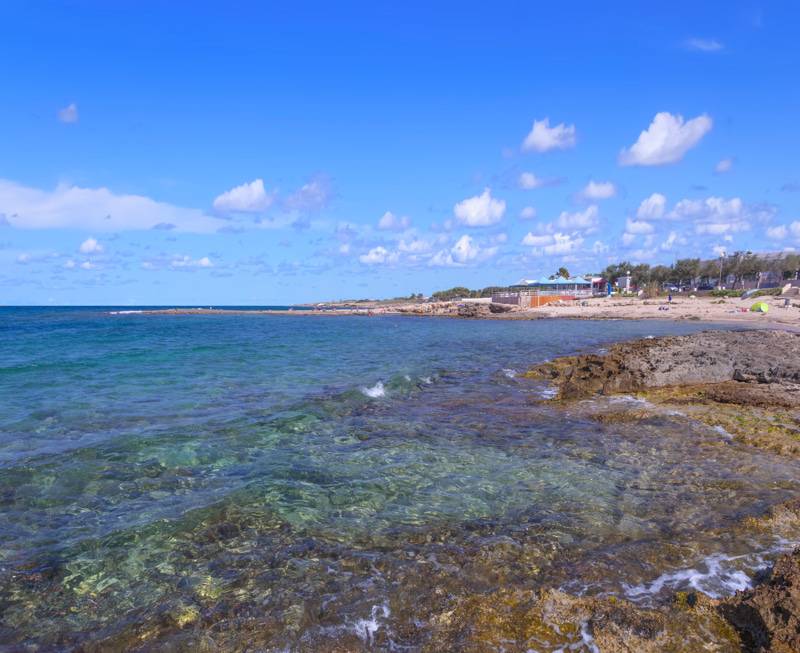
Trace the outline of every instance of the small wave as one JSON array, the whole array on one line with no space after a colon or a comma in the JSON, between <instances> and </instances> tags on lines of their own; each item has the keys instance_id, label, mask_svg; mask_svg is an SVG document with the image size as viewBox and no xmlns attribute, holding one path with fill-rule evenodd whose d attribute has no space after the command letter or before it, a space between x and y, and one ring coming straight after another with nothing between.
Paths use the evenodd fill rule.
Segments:
<instances>
[{"instance_id":1,"label":"small wave","mask_svg":"<svg viewBox=\"0 0 800 653\"><path fill-rule=\"evenodd\" d=\"M723 563L733 561L744 556L731 557L721 554L714 554L704 559L698 568L685 569L663 574L649 583L643 583L632 587L624 584L626 597L634 600L658 594L665 586L671 589L676 590L687 585L697 591L702 592L713 598L718 598L727 594L732 594L736 591L749 589L753 587L751 579L745 572L738 569L726 569ZM725 592L715 591L715 587Z\"/></svg>"},{"instance_id":2,"label":"small wave","mask_svg":"<svg viewBox=\"0 0 800 653\"><path fill-rule=\"evenodd\" d=\"M365 387L360 390L368 397L375 398L385 396L386 392L385 388L382 382L378 381L372 388Z\"/></svg>"},{"instance_id":3,"label":"small wave","mask_svg":"<svg viewBox=\"0 0 800 653\"><path fill-rule=\"evenodd\" d=\"M720 426L714 426L713 429L716 432L724 436L725 437L730 438L734 437L722 427Z\"/></svg>"},{"instance_id":4,"label":"small wave","mask_svg":"<svg viewBox=\"0 0 800 653\"><path fill-rule=\"evenodd\" d=\"M656 338L652 335L648 335L647 337L646 335L644 339L652 339Z\"/></svg>"},{"instance_id":5,"label":"small wave","mask_svg":"<svg viewBox=\"0 0 800 653\"><path fill-rule=\"evenodd\" d=\"M421 377L421 381L425 384L428 385L432 384L432 380L431 377Z\"/></svg>"},{"instance_id":6,"label":"small wave","mask_svg":"<svg viewBox=\"0 0 800 653\"><path fill-rule=\"evenodd\" d=\"M108 314L113 315L117 315L136 314L140 314L144 312L140 310L130 310L128 311L123 311L111 312Z\"/></svg>"},{"instance_id":7,"label":"small wave","mask_svg":"<svg viewBox=\"0 0 800 653\"><path fill-rule=\"evenodd\" d=\"M411 380L411 377L408 375L404 375L404 379L408 382L412 381Z\"/></svg>"},{"instance_id":8,"label":"small wave","mask_svg":"<svg viewBox=\"0 0 800 653\"><path fill-rule=\"evenodd\" d=\"M517 372L513 369L507 368L503 368L502 370L506 377L510 378L514 378L516 376Z\"/></svg>"},{"instance_id":9,"label":"small wave","mask_svg":"<svg viewBox=\"0 0 800 653\"><path fill-rule=\"evenodd\" d=\"M549 387L539 390L537 394L543 399L551 399L555 397L558 393L558 387Z\"/></svg>"},{"instance_id":10,"label":"small wave","mask_svg":"<svg viewBox=\"0 0 800 653\"><path fill-rule=\"evenodd\" d=\"M381 610L384 619L388 618L391 613L387 603L381 606L376 605L372 607L371 615L371 619L360 619L352 625L353 630L357 636L361 637L365 645L372 646L374 641L374 635L381 626L378 620L378 611Z\"/></svg>"}]
</instances>

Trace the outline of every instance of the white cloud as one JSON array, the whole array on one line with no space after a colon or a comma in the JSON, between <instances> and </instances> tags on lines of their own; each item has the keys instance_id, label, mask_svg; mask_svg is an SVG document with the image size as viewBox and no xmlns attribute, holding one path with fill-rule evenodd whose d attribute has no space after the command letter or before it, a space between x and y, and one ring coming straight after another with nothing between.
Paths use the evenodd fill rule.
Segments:
<instances>
[{"instance_id":1,"label":"white cloud","mask_svg":"<svg viewBox=\"0 0 800 653\"><path fill-rule=\"evenodd\" d=\"M783 224L778 226L766 229L766 234L769 239L774 240L780 240L786 238L788 234L787 228Z\"/></svg>"},{"instance_id":2,"label":"white cloud","mask_svg":"<svg viewBox=\"0 0 800 653\"><path fill-rule=\"evenodd\" d=\"M563 256L578 252L584 239L574 234L572 236L560 233L554 234L555 244L544 246L542 252L548 256Z\"/></svg>"},{"instance_id":3,"label":"white cloud","mask_svg":"<svg viewBox=\"0 0 800 653\"><path fill-rule=\"evenodd\" d=\"M85 261L79 266L83 269L89 270L94 269L95 269L99 266L90 262L91 261Z\"/></svg>"},{"instance_id":4,"label":"white cloud","mask_svg":"<svg viewBox=\"0 0 800 653\"><path fill-rule=\"evenodd\" d=\"M533 220L538 217L538 213L536 209L532 206L528 206L523 208L520 212L518 217L520 221Z\"/></svg>"},{"instance_id":5,"label":"white cloud","mask_svg":"<svg viewBox=\"0 0 800 653\"><path fill-rule=\"evenodd\" d=\"M658 219L664 217L666 200L665 196L655 192L652 196L642 201L637 211L636 217L647 220Z\"/></svg>"},{"instance_id":6,"label":"white cloud","mask_svg":"<svg viewBox=\"0 0 800 653\"><path fill-rule=\"evenodd\" d=\"M379 246L372 249L366 254L359 257L360 262L369 265L383 264L384 263L391 260L394 255L390 255L388 251L383 246Z\"/></svg>"},{"instance_id":7,"label":"white cloud","mask_svg":"<svg viewBox=\"0 0 800 653\"><path fill-rule=\"evenodd\" d=\"M115 232L129 230L147 230L160 223L170 223L176 225L176 232L214 233L219 225L219 221L195 209L189 209L155 201L147 197L132 195L117 195L105 188L89 189L61 184L52 191L46 191L25 187L9 180L0 180L0 210L8 215L12 225L17 228L36 229L58 228L90 230L96 232Z\"/></svg>"},{"instance_id":8,"label":"white cloud","mask_svg":"<svg viewBox=\"0 0 800 653\"><path fill-rule=\"evenodd\" d=\"M257 179L253 182L243 184L218 196L213 203L213 210L219 214L226 214L234 212L261 213L270 207L273 202L273 195L266 193L262 179Z\"/></svg>"},{"instance_id":9,"label":"white cloud","mask_svg":"<svg viewBox=\"0 0 800 653\"><path fill-rule=\"evenodd\" d=\"M764 222L774 217L777 211L776 207L769 205L746 205L739 197L727 201L722 198L711 197L706 200L683 200L677 204L667 217L678 220L690 220L694 225L694 229L697 234L719 235L749 231L752 227L754 222Z\"/></svg>"},{"instance_id":10,"label":"white cloud","mask_svg":"<svg viewBox=\"0 0 800 653\"><path fill-rule=\"evenodd\" d=\"M92 237L88 237L87 240L82 243L79 249L82 254L87 254L102 253L104 250L103 246L98 244L98 241Z\"/></svg>"},{"instance_id":11,"label":"white cloud","mask_svg":"<svg viewBox=\"0 0 800 653\"><path fill-rule=\"evenodd\" d=\"M442 250L430 259L428 264L431 266L448 267L463 267L480 263L496 255L499 249L497 246L493 247L482 247L476 244L470 236L464 234L450 250Z\"/></svg>"},{"instance_id":12,"label":"white cloud","mask_svg":"<svg viewBox=\"0 0 800 653\"><path fill-rule=\"evenodd\" d=\"M789 228L791 232L794 237L800 239L800 221L793 221Z\"/></svg>"},{"instance_id":13,"label":"white cloud","mask_svg":"<svg viewBox=\"0 0 800 653\"><path fill-rule=\"evenodd\" d=\"M625 246L629 246L635 239L637 237L633 234L629 233L624 233L623 232L622 241Z\"/></svg>"},{"instance_id":14,"label":"white cloud","mask_svg":"<svg viewBox=\"0 0 800 653\"><path fill-rule=\"evenodd\" d=\"M411 225L411 219L407 216L398 217L394 214L388 211L379 220L377 228L380 230L386 230L398 232L406 231Z\"/></svg>"},{"instance_id":15,"label":"white cloud","mask_svg":"<svg viewBox=\"0 0 800 653\"><path fill-rule=\"evenodd\" d=\"M284 204L286 211L317 211L326 207L332 198L333 194L333 183L330 177L324 174L317 174L310 179L310 181L285 200Z\"/></svg>"},{"instance_id":16,"label":"white cloud","mask_svg":"<svg viewBox=\"0 0 800 653\"><path fill-rule=\"evenodd\" d=\"M59 122L74 124L78 122L78 114L76 104L72 103L67 107L59 111L57 115L57 118Z\"/></svg>"},{"instance_id":17,"label":"white cloud","mask_svg":"<svg viewBox=\"0 0 800 653\"><path fill-rule=\"evenodd\" d=\"M434 243L426 239L423 238L419 239L415 239L409 242L402 240L398 243L398 250L411 255L421 255L430 253L433 249Z\"/></svg>"},{"instance_id":18,"label":"white cloud","mask_svg":"<svg viewBox=\"0 0 800 653\"><path fill-rule=\"evenodd\" d=\"M67 269L73 269L76 265L73 260L70 259L63 264L63 267Z\"/></svg>"},{"instance_id":19,"label":"white cloud","mask_svg":"<svg viewBox=\"0 0 800 653\"><path fill-rule=\"evenodd\" d=\"M534 236L532 232L529 231L527 235L523 239L521 243L523 246L540 247L555 242L553 235L548 234L544 235Z\"/></svg>"},{"instance_id":20,"label":"white cloud","mask_svg":"<svg viewBox=\"0 0 800 653\"><path fill-rule=\"evenodd\" d=\"M504 215L506 204L504 200L491 199L489 187L485 189L482 195L467 199L459 203L454 206L454 214L457 221L462 224L474 227L491 225L500 221Z\"/></svg>"},{"instance_id":21,"label":"white cloud","mask_svg":"<svg viewBox=\"0 0 800 653\"><path fill-rule=\"evenodd\" d=\"M627 217L625 231L631 234L645 234L652 233L654 229L653 225L645 221L634 221Z\"/></svg>"},{"instance_id":22,"label":"white cloud","mask_svg":"<svg viewBox=\"0 0 800 653\"><path fill-rule=\"evenodd\" d=\"M674 164L683 160L686 151L698 144L703 135L712 129L713 120L705 114L685 122L681 115L673 115L668 112L661 112L656 115L648 130L641 132L637 142L627 151L624 147L617 158L620 166L654 166Z\"/></svg>"},{"instance_id":23,"label":"white cloud","mask_svg":"<svg viewBox=\"0 0 800 653\"><path fill-rule=\"evenodd\" d=\"M525 190L556 186L565 180L561 178L551 177L545 179L536 177L535 174L528 172L523 172L518 179L518 187Z\"/></svg>"},{"instance_id":24,"label":"white cloud","mask_svg":"<svg viewBox=\"0 0 800 653\"><path fill-rule=\"evenodd\" d=\"M605 182L597 183L591 180L588 185L580 191L573 195L572 201L579 204L590 203L597 200L608 199L616 196L618 192L617 186L610 182Z\"/></svg>"},{"instance_id":25,"label":"white cloud","mask_svg":"<svg viewBox=\"0 0 800 653\"><path fill-rule=\"evenodd\" d=\"M661 244L661 249L664 251L669 251L673 249L677 245L685 246L687 243L686 237L678 237L676 232L672 231L669 235L668 239Z\"/></svg>"},{"instance_id":26,"label":"white cloud","mask_svg":"<svg viewBox=\"0 0 800 653\"><path fill-rule=\"evenodd\" d=\"M569 213L565 211L554 222L550 223L549 227L563 230L578 229L583 229L590 232L596 228L599 224L599 213L597 205L592 205L582 212Z\"/></svg>"},{"instance_id":27,"label":"white cloud","mask_svg":"<svg viewBox=\"0 0 800 653\"><path fill-rule=\"evenodd\" d=\"M715 167L714 174L723 174L727 173L731 171L735 162L735 157L729 157L724 159L717 163Z\"/></svg>"},{"instance_id":28,"label":"white cloud","mask_svg":"<svg viewBox=\"0 0 800 653\"><path fill-rule=\"evenodd\" d=\"M534 121L533 129L524 140L521 149L526 152L531 151L543 153L553 149L566 149L576 146L576 132L574 124L567 126L563 123L552 128L549 127L549 118L546 118L542 121Z\"/></svg>"},{"instance_id":29,"label":"white cloud","mask_svg":"<svg viewBox=\"0 0 800 653\"><path fill-rule=\"evenodd\" d=\"M208 257L204 257L195 261L188 256L179 257L181 256L177 255L173 259L171 265L175 268L206 268L213 267L213 264Z\"/></svg>"},{"instance_id":30,"label":"white cloud","mask_svg":"<svg viewBox=\"0 0 800 653\"><path fill-rule=\"evenodd\" d=\"M688 40L685 44L688 49L709 52L717 51L723 49L724 46L716 41L717 40L701 39L696 38Z\"/></svg>"}]
</instances>

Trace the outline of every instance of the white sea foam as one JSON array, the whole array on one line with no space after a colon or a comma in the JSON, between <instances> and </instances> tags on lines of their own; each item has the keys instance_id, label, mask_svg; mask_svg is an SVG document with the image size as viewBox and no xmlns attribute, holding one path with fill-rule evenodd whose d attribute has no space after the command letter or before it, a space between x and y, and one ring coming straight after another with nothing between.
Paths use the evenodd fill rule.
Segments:
<instances>
[{"instance_id":1,"label":"white sea foam","mask_svg":"<svg viewBox=\"0 0 800 653\"><path fill-rule=\"evenodd\" d=\"M372 388L365 387L360 390L368 397L375 398L385 396L386 391L382 382L378 381Z\"/></svg>"},{"instance_id":2,"label":"white sea foam","mask_svg":"<svg viewBox=\"0 0 800 653\"><path fill-rule=\"evenodd\" d=\"M374 635L381 626L379 619L378 611L382 611L382 616L384 619L389 617L391 613L387 602L381 606L373 605L370 619L360 619L352 624L352 628L356 635L362 638L365 645L373 646Z\"/></svg>"},{"instance_id":3,"label":"white sea foam","mask_svg":"<svg viewBox=\"0 0 800 653\"><path fill-rule=\"evenodd\" d=\"M517 372L513 369L507 368L503 368L502 370L506 377L510 378L514 378L516 376Z\"/></svg>"},{"instance_id":4,"label":"white sea foam","mask_svg":"<svg viewBox=\"0 0 800 653\"><path fill-rule=\"evenodd\" d=\"M432 380L431 377L421 377L422 382L429 385L430 384L432 384Z\"/></svg>"},{"instance_id":5,"label":"white sea foam","mask_svg":"<svg viewBox=\"0 0 800 653\"><path fill-rule=\"evenodd\" d=\"M411 381L411 377L408 375L404 375L404 379L409 382Z\"/></svg>"},{"instance_id":6,"label":"white sea foam","mask_svg":"<svg viewBox=\"0 0 800 653\"><path fill-rule=\"evenodd\" d=\"M718 425L713 427L713 430L722 435L728 438L732 438L733 436L722 427Z\"/></svg>"},{"instance_id":7,"label":"white sea foam","mask_svg":"<svg viewBox=\"0 0 800 653\"><path fill-rule=\"evenodd\" d=\"M644 339L654 339L654 336L652 335L648 335L647 337L646 335Z\"/></svg>"},{"instance_id":8,"label":"white sea foam","mask_svg":"<svg viewBox=\"0 0 800 653\"><path fill-rule=\"evenodd\" d=\"M632 403L637 405L641 407L653 407L653 405L648 402L643 398L634 397L630 395L622 395L620 396L616 396L608 397L608 402L613 404L614 403Z\"/></svg>"},{"instance_id":9,"label":"white sea foam","mask_svg":"<svg viewBox=\"0 0 800 653\"><path fill-rule=\"evenodd\" d=\"M108 314L115 315L138 314L140 314L144 312L140 310L130 310L128 311L123 311L111 312Z\"/></svg>"},{"instance_id":10,"label":"white sea foam","mask_svg":"<svg viewBox=\"0 0 800 653\"><path fill-rule=\"evenodd\" d=\"M623 584L625 594L629 599L634 600L658 594L665 586L674 592L686 586L715 598L731 594L738 590L744 590L752 588L752 582L749 576L742 570L728 567L725 563L746 557L742 556L730 557L723 554L713 554L704 559L698 568L683 569L665 573L649 583L642 583L635 586L630 586Z\"/></svg>"},{"instance_id":11,"label":"white sea foam","mask_svg":"<svg viewBox=\"0 0 800 653\"><path fill-rule=\"evenodd\" d=\"M558 391L558 387L548 387L542 389L538 391L538 395L543 399L552 399L557 395Z\"/></svg>"}]
</instances>

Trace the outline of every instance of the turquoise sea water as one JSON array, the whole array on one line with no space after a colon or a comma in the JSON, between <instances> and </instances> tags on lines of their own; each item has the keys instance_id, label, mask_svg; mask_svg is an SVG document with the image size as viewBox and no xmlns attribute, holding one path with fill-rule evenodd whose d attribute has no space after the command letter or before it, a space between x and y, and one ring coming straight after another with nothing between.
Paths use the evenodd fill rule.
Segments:
<instances>
[{"instance_id":1,"label":"turquoise sea water","mask_svg":"<svg viewBox=\"0 0 800 653\"><path fill-rule=\"evenodd\" d=\"M563 407L540 403L551 392L545 383L516 376L534 363L628 339L702 330L697 324L614 321L474 321L392 316L144 315L108 309L2 308L0 323L0 649L91 650L101 640L111 650L133 650L142 643L169 650L328 650L333 644L373 650L420 646L428 623L453 597L510 585L529 588L553 584L577 593L614 594L650 605L677 589L696 588L719 595L747 585L754 571L791 544L766 534L735 538L725 530L736 520L799 494L799 465L745 447L678 414L655 414L634 422L597 419L602 412L643 408L634 398L604 398Z\"/></svg>"}]
</instances>

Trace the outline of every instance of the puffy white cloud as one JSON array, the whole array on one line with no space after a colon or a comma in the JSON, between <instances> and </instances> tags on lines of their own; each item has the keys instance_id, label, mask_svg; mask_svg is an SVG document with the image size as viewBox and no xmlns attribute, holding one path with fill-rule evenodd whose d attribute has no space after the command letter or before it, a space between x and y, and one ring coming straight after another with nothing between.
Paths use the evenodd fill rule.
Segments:
<instances>
[{"instance_id":1,"label":"puffy white cloud","mask_svg":"<svg viewBox=\"0 0 800 653\"><path fill-rule=\"evenodd\" d=\"M666 197L658 193L654 193L652 196L642 201L637 211L636 217L641 219L650 220L663 218L665 211Z\"/></svg>"},{"instance_id":2,"label":"puffy white cloud","mask_svg":"<svg viewBox=\"0 0 800 653\"><path fill-rule=\"evenodd\" d=\"M76 104L72 103L67 107L59 111L57 115L57 118L59 122L74 124L78 122L78 114Z\"/></svg>"},{"instance_id":3,"label":"puffy white cloud","mask_svg":"<svg viewBox=\"0 0 800 653\"><path fill-rule=\"evenodd\" d=\"M563 123L551 128L549 125L549 118L546 118L542 121L534 121L533 129L524 140L521 149L526 152L531 151L542 153L555 149L566 149L576 146L576 132L574 124L567 126Z\"/></svg>"},{"instance_id":4,"label":"puffy white cloud","mask_svg":"<svg viewBox=\"0 0 800 653\"><path fill-rule=\"evenodd\" d=\"M599 224L599 213L597 205L592 205L582 212L569 213L565 211L554 222L550 223L550 227L561 230L580 229L586 230L590 232L596 228Z\"/></svg>"},{"instance_id":5,"label":"puffy white cloud","mask_svg":"<svg viewBox=\"0 0 800 653\"><path fill-rule=\"evenodd\" d=\"M518 215L519 221L534 220L538 217L538 213L536 209L532 206L528 206L523 208Z\"/></svg>"},{"instance_id":6,"label":"puffy white cloud","mask_svg":"<svg viewBox=\"0 0 800 653\"><path fill-rule=\"evenodd\" d=\"M103 246L99 244L97 240L90 236L87 240L82 243L79 249L82 254L87 254L102 253L104 250Z\"/></svg>"},{"instance_id":7,"label":"puffy white cloud","mask_svg":"<svg viewBox=\"0 0 800 653\"><path fill-rule=\"evenodd\" d=\"M312 177L308 183L304 185L284 201L284 208L289 211L317 211L327 207L333 196L333 183L330 177L324 174L317 174Z\"/></svg>"},{"instance_id":8,"label":"puffy white cloud","mask_svg":"<svg viewBox=\"0 0 800 653\"><path fill-rule=\"evenodd\" d=\"M14 227L27 229L68 228L103 232L133 230L148 230L160 223L170 223L176 225L176 232L214 233L219 225L219 221L195 209L189 209L155 201L147 197L132 195L117 195L105 188L89 189L61 184L51 192L22 186L12 181L0 180L0 210L8 215L8 220Z\"/></svg>"},{"instance_id":9,"label":"puffy white cloud","mask_svg":"<svg viewBox=\"0 0 800 653\"><path fill-rule=\"evenodd\" d=\"M434 242L423 238L411 240L409 243L402 239L398 244L398 250L405 253L413 255L422 255L430 253L434 246Z\"/></svg>"},{"instance_id":10,"label":"puffy white cloud","mask_svg":"<svg viewBox=\"0 0 800 653\"><path fill-rule=\"evenodd\" d=\"M76 264L73 260L69 259L63 265L63 267L67 269L71 269L75 268Z\"/></svg>"},{"instance_id":11,"label":"puffy white cloud","mask_svg":"<svg viewBox=\"0 0 800 653\"><path fill-rule=\"evenodd\" d=\"M506 204L504 200L499 200L491 198L489 187L485 189L482 195L464 200L454 206L454 214L457 221L462 224L474 227L491 225L500 221L504 215Z\"/></svg>"},{"instance_id":12,"label":"puffy white cloud","mask_svg":"<svg viewBox=\"0 0 800 653\"><path fill-rule=\"evenodd\" d=\"M187 256L180 257L176 255L173 259L171 265L175 268L206 268L213 267L213 264L207 256L200 259L194 260Z\"/></svg>"},{"instance_id":13,"label":"puffy white cloud","mask_svg":"<svg viewBox=\"0 0 800 653\"><path fill-rule=\"evenodd\" d=\"M495 256L499 249L497 246L493 247L482 247L476 244L470 236L464 234L449 251L443 249L430 259L428 264L431 266L446 267L464 267L470 265L474 265Z\"/></svg>"},{"instance_id":14,"label":"puffy white cloud","mask_svg":"<svg viewBox=\"0 0 800 653\"><path fill-rule=\"evenodd\" d=\"M688 49L709 52L717 51L723 49L724 46L715 40L703 39L696 38L694 39L689 39L685 44Z\"/></svg>"},{"instance_id":15,"label":"puffy white cloud","mask_svg":"<svg viewBox=\"0 0 800 653\"><path fill-rule=\"evenodd\" d=\"M624 166L654 166L674 164L683 160L686 151L698 144L700 140L713 127L713 120L705 114L685 122L681 115L673 115L668 112L660 112L655 117L649 128L641 133L636 143L628 150L623 148L618 157L618 164Z\"/></svg>"},{"instance_id":16,"label":"puffy white cloud","mask_svg":"<svg viewBox=\"0 0 800 653\"><path fill-rule=\"evenodd\" d=\"M564 256L576 253L580 250L580 246L585 240L576 234L570 235L559 233L554 234L555 244L547 245L542 248L544 255L549 256Z\"/></svg>"},{"instance_id":17,"label":"puffy white cloud","mask_svg":"<svg viewBox=\"0 0 800 653\"><path fill-rule=\"evenodd\" d=\"M683 200L677 203L675 207L667 217L678 220L690 220L694 225L694 229L696 234L721 235L749 231L754 222L764 222L774 217L777 211L776 207L768 205L746 205L739 197L727 201L722 198L711 197L705 200Z\"/></svg>"},{"instance_id":18,"label":"puffy white cloud","mask_svg":"<svg viewBox=\"0 0 800 653\"><path fill-rule=\"evenodd\" d=\"M661 249L664 251L669 251L673 249L677 245L685 246L687 242L686 238L682 236L680 237L677 236L676 232L672 231L666 241L661 244Z\"/></svg>"},{"instance_id":19,"label":"puffy white cloud","mask_svg":"<svg viewBox=\"0 0 800 653\"><path fill-rule=\"evenodd\" d=\"M536 177L535 174L528 172L524 172L520 174L517 182L519 187L524 190L528 190L540 188L556 186L563 183L564 179L555 177L543 178Z\"/></svg>"},{"instance_id":20,"label":"puffy white cloud","mask_svg":"<svg viewBox=\"0 0 800 653\"><path fill-rule=\"evenodd\" d=\"M521 243L523 246L540 247L555 242L552 234L548 234L535 236L530 230L527 235L523 239Z\"/></svg>"},{"instance_id":21,"label":"puffy white cloud","mask_svg":"<svg viewBox=\"0 0 800 653\"><path fill-rule=\"evenodd\" d=\"M731 171L735 162L735 157L728 157L718 162L713 173L718 174L723 174L727 173Z\"/></svg>"},{"instance_id":22,"label":"puffy white cloud","mask_svg":"<svg viewBox=\"0 0 800 653\"><path fill-rule=\"evenodd\" d=\"M631 234L645 234L652 233L654 229L653 225L645 221L634 221L627 217L625 231Z\"/></svg>"},{"instance_id":23,"label":"puffy white cloud","mask_svg":"<svg viewBox=\"0 0 800 653\"><path fill-rule=\"evenodd\" d=\"M783 225L778 226L766 229L766 234L769 239L774 240L780 240L786 238L789 233L787 227Z\"/></svg>"},{"instance_id":24,"label":"puffy white cloud","mask_svg":"<svg viewBox=\"0 0 800 653\"><path fill-rule=\"evenodd\" d=\"M793 222L792 222L789 228L792 235L796 238L800 239L800 221L795 221Z\"/></svg>"},{"instance_id":25,"label":"puffy white cloud","mask_svg":"<svg viewBox=\"0 0 800 653\"><path fill-rule=\"evenodd\" d=\"M630 233L623 233L622 240L622 241L625 246L629 246L635 239L636 237L634 234Z\"/></svg>"},{"instance_id":26,"label":"puffy white cloud","mask_svg":"<svg viewBox=\"0 0 800 653\"><path fill-rule=\"evenodd\" d=\"M391 254L381 245L370 250L367 254L359 256L360 262L367 265L383 264L387 262L392 262L393 257L395 260L397 256L396 254Z\"/></svg>"},{"instance_id":27,"label":"puffy white cloud","mask_svg":"<svg viewBox=\"0 0 800 653\"><path fill-rule=\"evenodd\" d=\"M588 185L580 191L573 195L572 201L579 204L590 203L597 200L608 199L616 196L618 192L617 186L610 182L605 182L597 183L591 180Z\"/></svg>"},{"instance_id":28,"label":"puffy white cloud","mask_svg":"<svg viewBox=\"0 0 800 653\"><path fill-rule=\"evenodd\" d=\"M238 186L218 196L213 203L213 210L219 214L225 214L237 212L250 213L260 213L268 209L272 204L274 199L273 195L266 192L262 179L256 179L255 181Z\"/></svg>"},{"instance_id":29,"label":"puffy white cloud","mask_svg":"<svg viewBox=\"0 0 800 653\"><path fill-rule=\"evenodd\" d=\"M407 216L399 217L388 211L380 219L377 227L379 230L383 230L399 232L406 231L411 225L411 219Z\"/></svg>"}]
</instances>

